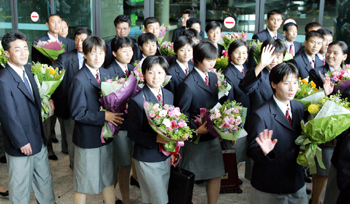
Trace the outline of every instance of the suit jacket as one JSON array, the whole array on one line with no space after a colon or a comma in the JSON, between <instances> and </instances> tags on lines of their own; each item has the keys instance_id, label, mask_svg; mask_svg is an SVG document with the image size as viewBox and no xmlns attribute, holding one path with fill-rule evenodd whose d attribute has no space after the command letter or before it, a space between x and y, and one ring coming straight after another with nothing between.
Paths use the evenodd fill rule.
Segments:
<instances>
[{"instance_id":1,"label":"suit jacket","mask_svg":"<svg viewBox=\"0 0 350 204\"><path fill-rule=\"evenodd\" d=\"M296 161L299 151L299 146L295 145L295 140L301 133L301 127L300 123L304 113L304 107L301 102L295 101L294 100L290 101L292 116L292 126L276 103L272 97L260 107L251 113L250 120L247 124L248 138L247 137L249 143L247 151L247 155L254 160L254 163L251 183L254 188L267 193L280 194L285 194L294 193L305 185L303 169ZM259 145L255 140L264 129L273 130L272 140L279 139L272 151L265 156Z\"/></svg>"},{"instance_id":2,"label":"suit jacket","mask_svg":"<svg viewBox=\"0 0 350 204\"><path fill-rule=\"evenodd\" d=\"M248 70L245 77L239 82L239 88L245 93L249 95L250 103L250 112L252 111L271 98L273 94L273 91L270 84L269 80L269 76L270 72L269 73L268 68L264 68L258 76L255 75L255 70L253 69Z\"/></svg>"},{"instance_id":3,"label":"suit jacket","mask_svg":"<svg viewBox=\"0 0 350 204\"><path fill-rule=\"evenodd\" d=\"M218 57L221 58L219 57L223 56L222 51L226 49L222 46L223 45L217 44L218 46Z\"/></svg>"},{"instance_id":4,"label":"suit jacket","mask_svg":"<svg viewBox=\"0 0 350 204\"><path fill-rule=\"evenodd\" d=\"M161 153L159 149L159 143L156 142L157 134L151 127L148 122L145 112L144 107L144 101L150 102L154 104L159 102L147 85L145 85L143 89L129 100L129 104L128 113L127 117L129 122L127 124L128 136L131 140L135 142L133 154L134 158L140 161L147 162L158 162L166 160L168 157ZM174 99L173 94L166 89L162 88L163 104L173 104Z\"/></svg>"},{"instance_id":5,"label":"suit jacket","mask_svg":"<svg viewBox=\"0 0 350 204\"><path fill-rule=\"evenodd\" d=\"M105 61L103 66L106 67L107 67L112 64L115 59L115 58L112 53L111 43L112 41L111 39L110 41L106 43L106 52ZM141 52L138 46L138 44L136 40L132 38L130 38L132 41L133 45L132 50L133 48L133 56L130 62L130 64L132 64L141 56Z\"/></svg>"},{"instance_id":6,"label":"suit jacket","mask_svg":"<svg viewBox=\"0 0 350 204\"><path fill-rule=\"evenodd\" d=\"M350 138L348 135L342 142L339 146L339 154L337 158L337 168L336 166L337 172L337 185L340 191L339 198L338 196L337 204L344 204L349 203L350 195L350 143ZM338 147L338 143L337 141L337 145Z\"/></svg>"},{"instance_id":7,"label":"suit jacket","mask_svg":"<svg viewBox=\"0 0 350 204\"><path fill-rule=\"evenodd\" d=\"M299 72L299 76L303 79L308 77L309 75L309 73L312 68L309 60L305 51L303 51L294 56L295 57L291 60L289 61L291 62L295 65ZM317 55L315 57L315 63L314 67L318 67L323 66L323 62L321 61Z\"/></svg>"},{"instance_id":8,"label":"suit jacket","mask_svg":"<svg viewBox=\"0 0 350 204\"><path fill-rule=\"evenodd\" d=\"M261 42L263 42L267 39L271 38L271 36L267 29L266 29L262 31L253 35L252 39L257 39ZM282 34L277 32L277 38L280 39L285 39L285 36Z\"/></svg>"},{"instance_id":9,"label":"suit jacket","mask_svg":"<svg viewBox=\"0 0 350 204\"><path fill-rule=\"evenodd\" d=\"M188 124L190 128L196 130L199 126L195 123L194 118L200 114L200 108L205 108L209 110L215 106L219 101L218 96L217 77L215 73L209 72L209 79L210 89L206 84L197 71L194 69L190 73L180 85L177 91L178 94L175 99L175 105L180 108L181 112L187 115L189 120ZM215 137L208 133L200 136L200 142L215 139Z\"/></svg>"},{"instance_id":10,"label":"suit jacket","mask_svg":"<svg viewBox=\"0 0 350 204\"><path fill-rule=\"evenodd\" d=\"M171 80L170 81L166 86L165 88L167 89L174 94L175 98L177 97L177 93L176 92L178 87L182 81L186 78L186 74L183 71L179 64L176 61L172 64L170 66L168 70L168 74L172 76ZM188 63L189 74L193 69L193 65L194 66L191 60Z\"/></svg>"},{"instance_id":11,"label":"suit jacket","mask_svg":"<svg viewBox=\"0 0 350 204\"><path fill-rule=\"evenodd\" d=\"M73 143L78 146L82 148L97 148L109 143L112 140L107 140L106 143L101 143L100 134L101 136L101 129L104 124L105 120L105 112L99 111L100 103L98 100L100 97L100 92L101 90L100 85L87 67L83 66L76 74L72 79L69 91L69 106L71 114L72 119L75 120L75 123L73 135ZM99 70L101 82L105 79L110 77L109 71L101 67Z\"/></svg>"},{"instance_id":12,"label":"suit jacket","mask_svg":"<svg viewBox=\"0 0 350 204\"><path fill-rule=\"evenodd\" d=\"M228 66L224 69L223 73L227 81L232 87L230 91L229 92L228 99L232 101L234 100L241 103L243 107L247 107L249 113L250 104L249 95L245 93L239 88L239 84L240 82L244 77L244 76L233 64L229 62ZM244 65L244 71L246 74L248 70L245 64Z\"/></svg>"},{"instance_id":13,"label":"suit jacket","mask_svg":"<svg viewBox=\"0 0 350 204\"><path fill-rule=\"evenodd\" d=\"M319 87L323 88L323 83L320 73L320 71L323 76L329 71L330 71L330 68L328 64L325 65L320 67L314 68L316 69L311 69L309 73L309 81L311 81L315 82L316 86Z\"/></svg>"},{"instance_id":14,"label":"suit jacket","mask_svg":"<svg viewBox=\"0 0 350 204\"><path fill-rule=\"evenodd\" d=\"M53 66L53 67L57 67L61 70L65 70L65 74L63 79L61 83L52 96L53 101L54 99L55 105L55 115L61 118L66 119L70 118L70 112L68 104L69 104L68 100L68 96L70 85L71 82L74 76L79 70L79 61L77 51L76 49L73 50L59 55L58 59L54 65Z\"/></svg>"},{"instance_id":15,"label":"suit jacket","mask_svg":"<svg viewBox=\"0 0 350 204\"><path fill-rule=\"evenodd\" d=\"M24 65L25 70L32 88L34 99L33 99L20 76L7 64L0 74L0 117L1 127L3 128L4 142L4 148L7 153L12 156L27 156L21 153L20 148L29 143L30 143L32 150L32 156L40 152L42 148L42 143L47 144L47 140L44 132L41 114L41 105L39 92L33 75L31 72L31 65Z\"/></svg>"},{"instance_id":16,"label":"suit jacket","mask_svg":"<svg viewBox=\"0 0 350 204\"><path fill-rule=\"evenodd\" d=\"M120 78L124 78L126 77L124 71L114 59L114 62L107 67L106 69L110 72L111 76L111 78L114 78L118 76ZM130 64L127 64L127 66L129 74L134 70L134 66Z\"/></svg>"},{"instance_id":17,"label":"suit jacket","mask_svg":"<svg viewBox=\"0 0 350 204\"><path fill-rule=\"evenodd\" d=\"M297 54L302 47L303 46L302 43L294 41L293 43L294 45L294 50L295 56Z\"/></svg>"},{"instance_id":18,"label":"suit jacket","mask_svg":"<svg viewBox=\"0 0 350 204\"><path fill-rule=\"evenodd\" d=\"M181 36L183 32L186 28L185 27L181 27L176 29L173 31L173 34L171 42L175 42L177 38Z\"/></svg>"},{"instance_id":19,"label":"suit jacket","mask_svg":"<svg viewBox=\"0 0 350 204\"><path fill-rule=\"evenodd\" d=\"M39 52L34 46L32 46L32 61L37 62L44 64L52 65L52 61ZM65 46L65 52L68 52L74 49L75 49L75 45L74 41L68 38L64 38L60 36L58 36L59 41L63 43ZM39 40L42 41L47 41L50 39L48 35L49 34L44 35L44 36L37 39L33 42L33 45L35 45Z\"/></svg>"}]
</instances>

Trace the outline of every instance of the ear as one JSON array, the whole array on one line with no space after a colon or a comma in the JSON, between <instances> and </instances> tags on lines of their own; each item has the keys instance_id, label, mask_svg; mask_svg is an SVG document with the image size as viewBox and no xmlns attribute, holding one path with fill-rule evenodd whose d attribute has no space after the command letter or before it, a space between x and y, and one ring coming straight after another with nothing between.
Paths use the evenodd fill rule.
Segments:
<instances>
[{"instance_id":1,"label":"ear","mask_svg":"<svg viewBox=\"0 0 350 204\"><path fill-rule=\"evenodd\" d=\"M347 54L345 54L343 58L343 60L344 62L347 58Z\"/></svg>"},{"instance_id":2,"label":"ear","mask_svg":"<svg viewBox=\"0 0 350 204\"><path fill-rule=\"evenodd\" d=\"M139 49L143 52L142 46L139 45Z\"/></svg>"},{"instance_id":3,"label":"ear","mask_svg":"<svg viewBox=\"0 0 350 204\"><path fill-rule=\"evenodd\" d=\"M283 31L283 34L286 36L287 31Z\"/></svg>"},{"instance_id":4,"label":"ear","mask_svg":"<svg viewBox=\"0 0 350 204\"><path fill-rule=\"evenodd\" d=\"M5 50L4 53L8 59L10 56L9 51Z\"/></svg>"},{"instance_id":5,"label":"ear","mask_svg":"<svg viewBox=\"0 0 350 204\"><path fill-rule=\"evenodd\" d=\"M112 51L113 56L116 57L117 53L114 51Z\"/></svg>"},{"instance_id":6,"label":"ear","mask_svg":"<svg viewBox=\"0 0 350 204\"><path fill-rule=\"evenodd\" d=\"M48 28L49 28L49 23L47 22L45 23Z\"/></svg>"},{"instance_id":7,"label":"ear","mask_svg":"<svg viewBox=\"0 0 350 204\"><path fill-rule=\"evenodd\" d=\"M276 89L276 84L274 82L270 82L272 88L275 89Z\"/></svg>"}]
</instances>

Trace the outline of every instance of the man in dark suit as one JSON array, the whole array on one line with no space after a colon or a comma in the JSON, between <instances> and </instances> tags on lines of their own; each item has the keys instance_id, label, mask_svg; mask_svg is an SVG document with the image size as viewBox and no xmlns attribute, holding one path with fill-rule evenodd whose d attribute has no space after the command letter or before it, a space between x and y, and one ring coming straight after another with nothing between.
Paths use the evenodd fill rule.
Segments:
<instances>
[{"instance_id":1,"label":"man in dark suit","mask_svg":"<svg viewBox=\"0 0 350 204\"><path fill-rule=\"evenodd\" d=\"M304 180L303 169L296 161L299 153L299 147L295 143L296 138L301 134L301 127L300 123L304 113L304 107L301 102L293 100L298 88L298 70L290 63L283 63L273 68L270 74L270 82L274 92L274 95L260 107L251 113L250 120L247 125L248 137L249 145L247 151L248 156L254 160L253 174L251 181L253 188L251 196L251 203L261 203L261 201L271 204L284 203L295 203L306 204L308 203L305 184Z\"/></svg>"},{"instance_id":2,"label":"man in dark suit","mask_svg":"<svg viewBox=\"0 0 350 204\"><path fill-rule=\"evenodd\" d=\"M322 35L316 31L310 31L307 35L305 40L304 42L305 50L300 52L291 60L290 60L297 68L302 79L307 78L309 75L310 70L323 65L323 62L318 58L316 54L318 53L322 46L323 40L324 40L323 35Z\"/></svg>"},{"instance_id":3,"label":"man in dark suit","mask_svg":"<svg viewBox=\"0 0 350 204\"><path fill-rule=\"evenodd\" d=\"M9 184L10 198L10 203L29 203L31 188L33 188L38 203L55 203L55 199L48 159L47 142L44 131L41 114L41 105L39 92L28 62L29 51L26 36L20 32L12 31L4 36L2 41L2 45L8 58L8 62L4 70L0 71L0 121L2 125L4 137L5 149L8 161L10 182ZM54 110L53 104L51 99L50 104Z\"/></svg>"},{"instance_id":4,"label":"man in dark suit","mask_svg":"<svg viewBox=\"0 0 350 204\"><path fill-rule=\"evenodd\" d=\"M72 137L74 125L74 120L71 119L68 104L68 94L71 81L73 77L78 70L83 67L84 60L82 43L85 39L92 34L91 30L85 27L81 27L76 30L75 35L75 45L76 49L64 53L59 56L57 62L52 67L57 67L61 70L65 69L65 74L63 79L60 85L56 90L52 96L52 98L56 103L56 110L55 114L58 118L61 128L62 148L62 152L69 154L70 162L70 166L72 169L74 162L74 145L72 141Z\"/></svg>"},{"instance_id":5,"label":"man in dark suit","mask_svg":"<svg viewBox=\"0 0 350 204\"><path fill-rule=\"evenodd\" d=\"M191 18L195 18L196 17L195 13L191 10L190 9L186 9L183 13L181 19L181 26L183 27L178 28L173 31L172 42L175 42L178 37L182 35L183 32L186 28L186 24L187 20Z\"/></svg>"},{"instance_id":6,"label":"man in dark suit","mask_svg":"<svg viewBox=\"0 0 350 204\"><path fill-rule=\"evenodd\" d=\"M131 21L129 16L127 15L120 15L115 18L114 23L115 28L116 32L116 36L121 36L128 37L130 32L131 25ZM112 39L110 41L106 43L106 59L105 57L104 67L108 67L109 65L113 63L114 59L115 59L112 53L111 44ZM135 61L141 57L141 52L138 46L137 40L133 38L129 38L132 40L133 46L133 55L132 59L130 63L133 64Z\"/></svg>"},{"instance_id":7,"label":"man in dark suit","mask_svg":"<svg viewBox=\"0 0 350 204\"><path fill-rule=\"evenodd\" d=\"M287 22L289 23L284 24L283 28L283 32L285 36L286 40L286 43L287 51L294 57L299 50L301 49L302 45L300 42L296 42L295 40L297 36L298 32L298 25L292 22Z\"/></svg>"},{"instance_id":8,"label":"man in dark suit","mask_svg":"<svg viewBox=\"0 0 350 204\"><path fill-rule=\"evenodd\" d=\"M266 21L267 27L266 29L254 35L253 35L252 39L257 39L261 42L263 42L267 39L269 38L280 39L284 39L285 37L284 35L277 32L283 22L283 15L281 11L277 10L272 10L267 13L267 17Z\"/></svg>"},{"instance_id":9,"label":"man in dark suit","mask_svg":"<svg viewBox=\"0 0 350 204\"><path fill-rule=\"evenodd\" d=\"M323 34L324 40L322 46L320 50L317 54L317 55L322 62L324 64L320 65L322 66L326 65L327 61L326 60L326 54L328 50L329 45L333 42L333 32L330 30L326 28L320 28L320 29L316 31L319 32L322 36Z\"/></svg>"},{"instance_id":10,"label":"man in dark suit","mask_svg":"<svg viewBox=\"0 0 350 204\"><path fill-rule=\"evenodd\" d=\"M186 25L186 29L194 29L198 31L200 36L200 39L198 38L200 40L204 40L204 33L202 29L201 28L201 23L199 19L195 17L193 18L191 18L187 20ZM197 43L198 45L198 42Z\"/></svg>"}]
</instances>

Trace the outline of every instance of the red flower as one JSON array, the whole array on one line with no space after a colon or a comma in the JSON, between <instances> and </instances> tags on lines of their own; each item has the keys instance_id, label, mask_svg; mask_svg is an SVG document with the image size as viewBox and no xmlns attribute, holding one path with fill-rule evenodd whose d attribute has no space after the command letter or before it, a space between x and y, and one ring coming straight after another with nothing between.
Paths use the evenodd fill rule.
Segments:
<instances>
[{"instance_id":1,"label":"red flower","mask_svg":"<svg viewBox=\"0 0 350 204\"><path fill-rule=\"evenodd\" d=\"M228 52L225 50L223 50L222 53L224 57L229 57Z\"/></svg>"}]
</instances>

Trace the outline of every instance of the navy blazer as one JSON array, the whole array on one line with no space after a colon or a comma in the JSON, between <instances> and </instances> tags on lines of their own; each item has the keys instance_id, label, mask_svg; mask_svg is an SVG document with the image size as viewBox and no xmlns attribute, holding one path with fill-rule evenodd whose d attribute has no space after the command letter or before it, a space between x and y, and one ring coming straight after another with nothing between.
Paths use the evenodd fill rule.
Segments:
<instances>
[{"instance_id":1,"label":"navy blazer","mask_svg":"<svg viewBox=\"0 0 350 204\"><path fill-rule=\"evenodd\" d=\"M44 132L41 114L41 103L38 88L33 76L30 65L25 65L24 67L33 91L34 99L33 99L20 76L7 64L5 67L0 73L0 120L4 135L4 148L7 153L12 156L27 156L20 152L20 148L29 143L30 143L32 150L32 156L40 152L42 148L42 143L47 144L47 140Z\"/></svg>"},{"instance_id":2,"label":"navy blazer","mask_svg":"<svg viewBox=\"0 0 350 204\"><path fill-rule=\"evenodd\" d=\"M96 148L107 144L112 140L106 140L106 143L102 143L100 138L102 126L104 125L105 119L105 112L99 111L100 105L99 99L101 90L100 85L87 67L83 66L76 74L73 78L71 84L69 91L69 105L72 119L74 119L75 123L73 135L73 143L78 146L82 148ZM99 70L100 74L101 81L111 78L110 77L109 71L101 67Z\"/></svg>"},{"instance_id":3,"label":"navy blazer","mask_svg":"<svg viewBox=\"0 0 350 204\"><path fill-rule=\"evenodd\" d=\"M225 50L224 46L223 46L219 44L217 44L218 48L217 46L218 50L218 57L221 58L219 57L223 56L222 51Z\"/></svg>"},{"instance_id":4,"label":"navy blazer","mask_svg":"<svg viewBox=\"0 0 350 204\"><path fill-rule=\"evenodd\" d=\"M250 103L250 112L252 111L271 98L273 94L273 91L270 84L269 80L269 76L270 72L268 68L264 68L257 77L255 74L255 70L253 69L248 70L245 77L239 82L239 88L245 93L249 95Z\"/></svg>"},{"instance_id":5,"label":"navy blazer","mask_svg":"<svg viewBox=\"0 0 350 204\"><path fill-rule=\"evenodd\" d=\"M295 65L299 72L299 77L300 75L301 79L307 78L309 75L310 70L312 69L311 66L310 62L305 51L303 51L294 56L294 58L289 61L291 62ZM315 63L314 67L316 68L317 67L323 66L323 62L321 61L317 55L315 55Z\"/></svg>"},{"instance_id":6,"label":"navy blazer","mask_svg":"<svg viewBox=\"0 0 350 204\"><path fill-rule=\"evenodd\" d=\"M266 29L260 32L253 35L252 39L257 39L261 42L263 42L267 39L271 38L271 36L267 29L266 27ZM285 36L282 34L277 32L277 38L280 39L285 39Z\"/></svg>"},{"instance_id":7,"label":"navy blazer","mask_svg":"<svg viewBox=\"0 0 350 204\"><path fill-rule=\"evenodd\" d=\"M320 67L314 68L316 69L311 69L309 73L309 81L311 81L315 82L316 86L322 88L323 88L323 81L320 75L320 71L323 77L324 77L325 74L329 71L330 71L330 68L328 64L325 65Z\"/></svg>"},{"instance_id":8,"label":"navy blazer","mask_svg":"<svg viewBox=\"0 0 350 204\"><path fill-rule=\"evenodd\" d=\"M177 38L181 36L184 30L186 30L186 29L183 25L183 27L178 28L173 31L172 39L171 42L175 42Z\"/></svg>"},{"instance_id":9,"label":"navy blazer","mask_svg":"<svg viewBox=\"0 0 350 204\"><path fill-rule=\"evenodd\" d=\"M303 46L302 43L295 41L293 42L294 46L294 50L295 56L297 54L302 47Z\"/></svg>"},{"instance_id":10,"label":"navy blazer","mask_svg":"<svg viewBox=\"0 0 350 204\"><path fill-rule=\"evenodd\" d=\"M337 185L340 192L337 202L337 204L345 204L349 203L350 197L350 145L350 138L348 135L342 142L339 146L339 153L337 159L337 168L336 166L337 172ZM337 141L337 145L338 147L338 143Z\"/></svg>"},{"instance_id":11,"label":"navy blazer","mask_svg":"<svg viewBox=\"0 0 350 204\"><path fill-rule=\"evenodd\" d=\"M230 91L229 92L228 99L232 101L234 100L240 103L244 107L248 108L248 112L249 114L250 102L249 95L245 93L239 88L239 84L240 82L244 77L244 76L230 61L228 65L224 70L223 73L227 81L232 87ZM244 71L246 74L248 70L245 64L244 63Z\"/></svg>"},{"instance_id":12,"label":"navy blazer","mask_svg":"<svg viewBox=\"0 0 350 204\"><path fill-rule=\"evenodd\" d=\"M107 67L112 64L115 59L115 58L112 53L111 42L113 41L111 40L106 43L106 52L105 61L103 66L106 67ZM141 56L141 52L138 46L138 44L136 40L132 38L130 38L132 41L133 47L132 45L133 52L133 56L130 62L132 64Z\"/></svg>"},{"instance_id":13,"label":"navy blazer","mask_svg":"<svg viewBox=\"0 0 350 204\"><path fill-rule=\"evenodd\" d=\"M254 160L253 172L251 182L252 186L258 190L268 193L279 194L285 194L294 193L305 185L303 169L296 161L299 151L299 147L295 143L296 138L301 134L301 127L300 123L304 113L304 107L302 103L294 100L290 101L292 116L292 126L276 103L272 96L271 98L260 107L251 113L249 123L247 123L248 141L247 155ZM278 141L272 151L265 156L259 145L255 140L264 129L273 130L272 140L277 139Z\"/></svg>"},{"instance_id":14,"label":"navy blazer","mask_svg":"<svg viewBox=\"0 0 350 204\"><path fill-rule=\"evenodd\" d=\"M168 74L172 76L171 80L170 81L166 86L165 88L167 89L174 94L175 98L177 97L177 89L180 84L186 77L186 75L180 66L176 61L172 64L170 66L168 70ZM191 72L192 72L194 66L192 61L190 60L188 63L189 74ZM174 58L176 59L175 56Z\"/></svg>"},{"instance_id":15,"label":"navy blazer","mask_svg":"<svg viewBox=\"0 0 350 204\"><path fill-rule=\"evenodd\" d=\"M106 69L110 72L111 76L109 77L114 78L116 78L118 76L120 80L120 78L124 78L126 77L124 71L114 59L114 62L107 67ZM127 64L127 66L129 74L134 70L134 66L130 64Z\"/></svg>"},{"instance_id":16,"label":"navy blazer","mask_svg":"<svg viewBox=\"0 0 350 204\"><path fill-rule=\"evenodd\" d=\"M148 123L147 117L145 113L144 106L144 101L150 102L154 104L159 102L156 97L146 84L143 89L129 100L128 114L127 118L129 122L127 124L128 136L131 140L135 142L133 154L133 158L145 162L156 162L165 161L169 157L160 152L159 147L159 143L156 142L157 134ZM172 105L174 100L173 94L162 87L163 104L167 104Z\"/></svg>"},{"instance_id":17,"label":"navy blazer","mask_svg":"<svg viewBox=\"0 0 350 204\"><path fill-rule=\"evenodd\" d=\"M190 73L180 85L177 92L178 94L175 99L175 105L179 107L182 113L186 114L189 120L188 124L190 128L196 130L199 126L195 123L194 118L200 114L200 108L205 108L209 110L213 108L219 101L218 96L217 77L214 73L208 71L210 88L206 84L197 71L194 69ZM200 142L214 139L216 138L209 133L205 135L201 135Z\"/></svg>"},{"instance_id":18,"label":"navy blazer","mask_svg":"<svg viewBox=\"0 0 350 204\"><path fill-rule=\"evenodd\" d=\"M32 61L35 62L39 62L43 64L45 64L52 65L52 61L39 52L34 46L32 46ZM59 41L63 43L65 46L65 52L68 52L75 49L75 45L74 41L68 38L64 38L60 36L58 36ZM39 40L42 41L46 41L50 40L50 39L47 33L44 36L37 39L33 42L33 45L35 45Z\"/></svg>"},{"instance_id":19,"label":"navy blazer","mask_svg":"<svg viewBox=\"0 0 350 204\"><path fill-rule=\"evenodd\" d=\"M68 95L71 81L74 76L79 70L79 61L77 51L76 49L73 50L59 55L58 59L54 65L53 66L54 68L58 67L61 70L65 70L65 74L63 79L60 85L55 91L52 97L55 103L55 115L61 118L66 119L70 118L70 112L68 104Z\"/></svg>"}]
</instances>

